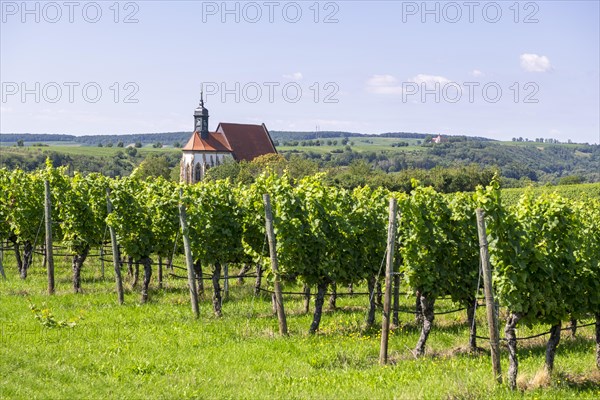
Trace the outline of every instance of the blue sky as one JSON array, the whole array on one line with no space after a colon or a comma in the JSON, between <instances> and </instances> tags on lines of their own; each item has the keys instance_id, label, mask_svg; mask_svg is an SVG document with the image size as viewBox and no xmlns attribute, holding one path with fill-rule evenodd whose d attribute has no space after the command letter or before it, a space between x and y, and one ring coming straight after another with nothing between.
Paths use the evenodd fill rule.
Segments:
<instances>
[{"instance_id":1,"label":"blue sky","mask_svg":"<svg viewBox=\"0 0 600 400\"><path fill-rule=\"evenodd\" d=\"M192 113L198 103L200 88L204 85L211 130L220 122L265 123L270 130L338 130L367 133L402 131L483 136L499 139L540 137L599 143L600 11L598 1L478 2L376 2L356 1L316 2L260 1L254 2L146 1L124 2L74 2L70 7L61 2L23 2L1 1L0 69L2 88L0 132L66 133L75 135L178 131L192 130Z\"/></svg>"}]
</instances>

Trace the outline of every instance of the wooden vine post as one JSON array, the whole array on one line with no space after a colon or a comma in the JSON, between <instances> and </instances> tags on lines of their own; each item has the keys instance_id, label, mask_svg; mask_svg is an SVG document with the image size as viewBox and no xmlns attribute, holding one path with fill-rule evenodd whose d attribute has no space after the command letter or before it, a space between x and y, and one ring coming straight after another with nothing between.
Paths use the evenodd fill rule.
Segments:
<instances>
[{"instance_id":1,"label":"wooden vine post","mask_svg":"<svg viewBox=\"0 0 600 400\"><path fill-rule=\"evenodd\" d=\"M55 291L54 266L52 240L52 229L51 206L51 195L49 182L46 178L44 182L45 190L45 204L44 208L45 214L45 250L47 266L48 294L52 295Z\"/></svg>"},{"instance_id":2,"label":"wooden vine post","mask_svg":"<svg viewBox=\"0 0 600 400\"><path fill-rule=\"evenodd\" d=\"M388 341L390 324L392 292L393 267L394 257L394 250L396 227L396 199L392 197L389 203L389 217L387 243L386 260L385 289L383 309L382 327L381 332L381 340L379 360L380 365L384 365L387 364L388 358Z\"/></svg>"},{"instance_id":3,"label":"wooden vine post","mask_svg":"<svg viewBox=\"0 0 600 400\"><path fill-rule=\"evenodd\" d=\"M498 383L502 383L502 377L500 361L499 338L499 332L497 316L495 310L495 304L493 291L491 270L489 262L489 256L486 229L484 218L484 211L479 207L476 211L480 251L481 264L482 268L486 307L490 341L492 365L495 378Z\"/></svg>"},{"instance_id":4,"label":"wooden vine post","mask_svg":"<svg viewBox=\"0 0 600 400\"><path fill-rule=\"evenodd\" d=\"M188 278L188 285L190 293L191 306L195 318L199 318L198 294L196 288L195 276L193 260L189 238L188 228L186 218L186 209L183 203L183 190L180 188L180 201L179 206L180 222L182 233Z\"/></svg>"},{"instance_id":5,"label":"wooden vine post","mask_svg":"<svg viewBox=\"0 0 600 400\"><path fill-rule=\"evenodd\" d=\"M116 287L118 295L119 304L124 304L124 295L120 264L120 254L115 231L113 227L109 225L109 232L111 239L111 243L113 259L113 263L115 274ZM112 204L110 198L110 190L109 188L106 189L107 209L108 214L112 214Z\"/></svg>"},{"instance_id":6,"label":"wooden vine post","mask_svg":"<svg viewBox=\"0 0 600 400\"><path fill-rule=\"evenodd\" d=\"M264 194L263 197L265 209L266 230L268 239L270 254L271 265L274 276L274 287L276 308L279 324L279 330L281 335L287 335L288 333L286 318L284 309L283 298L281 289L276 248L276 240L273 225L273 218L269 194Z\"/></svg>"}]
</instances>

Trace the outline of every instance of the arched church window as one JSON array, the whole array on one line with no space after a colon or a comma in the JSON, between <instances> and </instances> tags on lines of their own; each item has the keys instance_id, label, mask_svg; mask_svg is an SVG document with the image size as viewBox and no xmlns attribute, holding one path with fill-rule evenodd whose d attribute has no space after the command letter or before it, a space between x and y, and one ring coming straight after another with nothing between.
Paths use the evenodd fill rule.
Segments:
<instances>
[{"instance_id":1,"label":"arched church window","mask_svg":"<svg viewBox=\"0 0 600 400\"><path fill-rule=\"evenodd\" d=\"M195 167L194 174L194 181L197 182L201 181L202 177L202 172L201 168L200 163L197 163Z\"/></svg>"}]
</instances>

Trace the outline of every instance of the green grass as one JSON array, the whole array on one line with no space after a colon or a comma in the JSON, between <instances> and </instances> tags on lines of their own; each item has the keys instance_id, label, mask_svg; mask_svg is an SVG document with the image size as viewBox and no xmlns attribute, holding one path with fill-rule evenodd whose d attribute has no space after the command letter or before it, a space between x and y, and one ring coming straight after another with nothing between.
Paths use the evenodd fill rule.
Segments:
<instances>
[{"instance_id":1,"label":"green grass","mask_svg":"<svg viewBox=\"0 0 600 400\"><path fill-rule=\"evenodd\" d=\"M379 329L364 330L366 297L339 297L337 311L324 313L320 333L313 336L307 334L311 316L302 313L301 299L285 296L290 337L279 337L269 298L252 296L253 280L247 279L244 286L232 281L230 299L223 303L223 318L212 317L209 292L202 302L200 320L192 319L185 280L166 279L165 288L160 291L153 280L150 303L140 306L138 291L127 291L124 306L117 305L110 265L106 264L106 279L101 279L98 260L87 260L83 275L84 294L72 295L68 259L56 257L57 293L53 296L46 295L46 277L38 255L26 281L18 279L11 253L7 251L4 261L8 279L0 282L0 398L233 398L252 399L275 398L298 399L400 398L413 399L488 398L527 399L599 398L599 375L594 366L594 346L591 328L581 328L577 340L563 336L556 360L557 373L548 386L512 393L504 386L493 383L489 355L472 356L464 352L468 334L464 312L437 316L427 347L427 356L416 361L408 349L414 348L419 333L410 314L401 314L401 327L393 331L390 340L391 366L378 366ZM520 376L524 386L543 367L544 347L543 338L520 347ZM74 320L75 327L47 328L41 325L29 308L30 304L53 313L56 320ZM518 336L544 331L547 327L518 330ZM486 335L483 310L479 309L480 334ZM439 309L450 309L456 305L440 300ZM502 368L507 370L507 354L503 349ZM404 305L409 306L413 300L403 298ZM377 324L382 320L378 311Z\"/></svg>"}]
</instances>

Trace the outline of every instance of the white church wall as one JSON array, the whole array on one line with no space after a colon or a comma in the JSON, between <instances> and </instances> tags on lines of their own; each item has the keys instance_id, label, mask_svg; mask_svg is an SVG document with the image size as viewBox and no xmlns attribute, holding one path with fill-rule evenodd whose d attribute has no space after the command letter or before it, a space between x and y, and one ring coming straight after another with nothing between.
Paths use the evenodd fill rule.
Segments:
<instances>
[{"instance_id":1,"label":"white church wall","mask_svg":"<svg viewBox=\"0 0 600 400\"><path fill-rule=\"evenodd\" d=\"M180 181L188 183L193 183L203 180L208 169L222 164L227 161L233 160L233 156L229 153L201 152L185 152L182 156L180 171Z\"/></svg>"}]
</instances>

